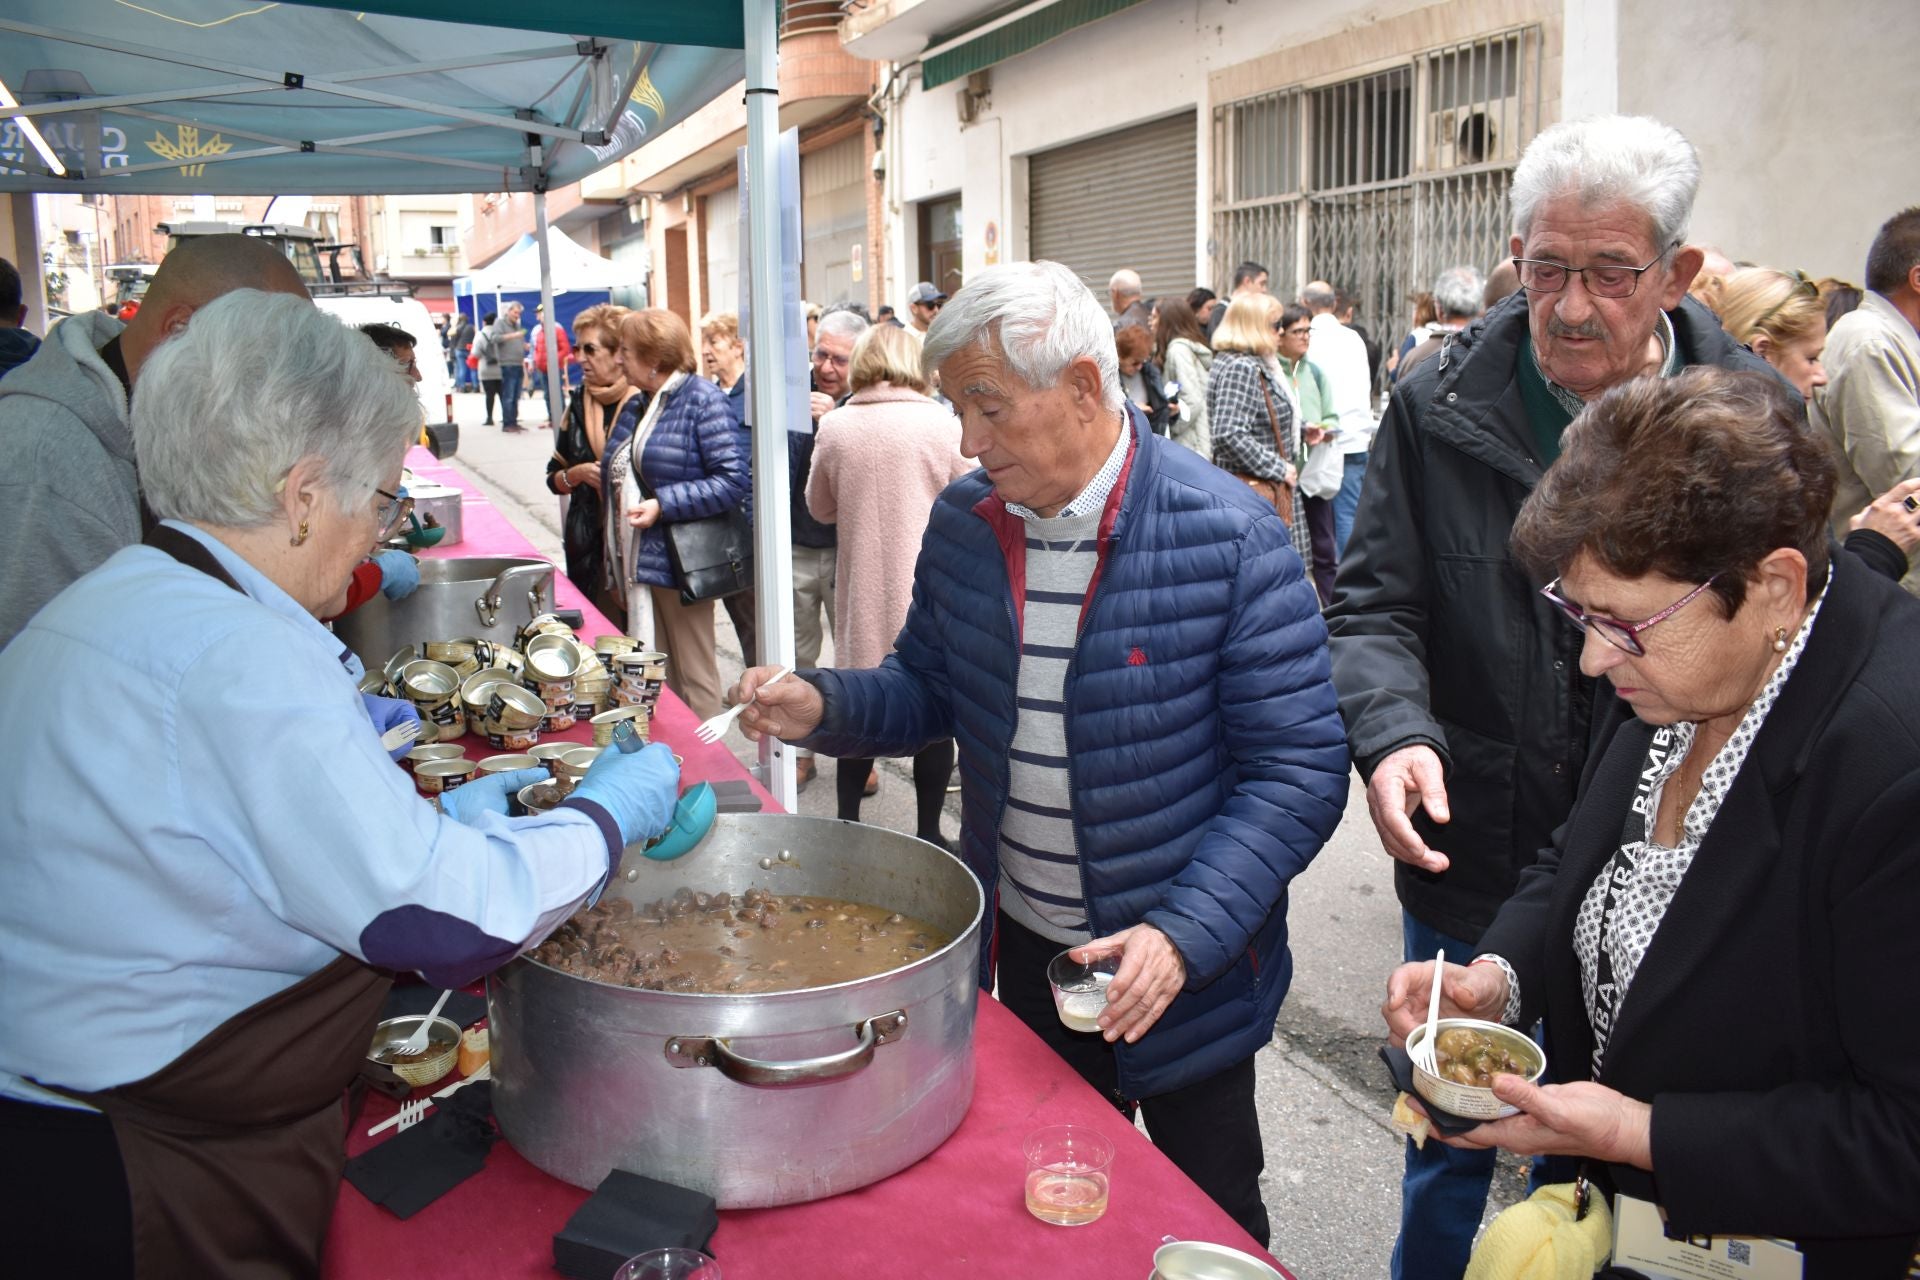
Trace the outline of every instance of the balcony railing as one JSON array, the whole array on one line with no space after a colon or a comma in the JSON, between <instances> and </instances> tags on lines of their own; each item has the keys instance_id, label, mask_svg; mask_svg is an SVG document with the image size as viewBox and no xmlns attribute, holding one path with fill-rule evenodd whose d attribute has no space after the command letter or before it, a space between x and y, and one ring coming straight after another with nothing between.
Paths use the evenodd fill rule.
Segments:
<instances>
[{"instance_id":1,"label":"balcony railing","mask_svg":"<svg viewBox=\"0 0 1920 1280\"><path fill-rule=\"evenodd\" d=\"M842 0L786 0L779 34L782 39L821 32L837 32L843 13Z\"/></svg>"}]
</instances>

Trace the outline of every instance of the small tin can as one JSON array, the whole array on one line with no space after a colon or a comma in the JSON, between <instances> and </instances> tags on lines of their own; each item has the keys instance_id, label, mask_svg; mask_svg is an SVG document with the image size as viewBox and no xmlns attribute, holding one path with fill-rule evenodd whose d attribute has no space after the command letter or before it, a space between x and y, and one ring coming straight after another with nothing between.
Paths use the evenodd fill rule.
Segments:
<instances>
[{"instance_id":1,"label":"small tin can","mask_svg":"<svg viewBox=\"0 0 1920 1280\"><path fill-rule=\"evenodd\" d=\"M573 630L555 614L549 613L535 616L521 629L519 636L524 650L534 638L543 635L556 635L571 638Z\"/></svg>"},{"instance_id":2,"label":"small tin can","mask_svg":"<svg viewBox=\"0 0 1920 1280\"><path fill-rule=\"evenodd\" d=\"M580 654L572 635L542 634L531 638L525 645L526 671L528 679L544 682L573 680L580 664Z\"/></svg>"},{"instance_id":3,"label":"small tin can","mask_svg":"<svg viewBox=\"0 0 1920 1280\"><path fill-rule=\"evenodd\" d=\"M580 743L562 741L558 742L545 743L532 747L527 753L548 770L550 777L557 772L559 758L569 751L579 749Z\"/></svg>"},{"instance_id":4,"label":"small tin can","mask_svg":"<svg viewBox=\"0 0 1920 1280\"><path fill-rule=\"evenodd\" d=\"M518 685L518 680L514 675L502 668L494 667L483 669L466 678L461 684L461 698L464 705L470 709L484 710L491 695L492 687L497 684Z\"/></svg>"},{"instance_id":5,"label":"small tin can","mask_svg":"<svg viewBox=\"0 0 1920 1280\"><path fill-rule=\"evenodd\" d=\"M358 691L364 695L386 696L390 690L384 670L375 669L364 673L357 685Z\"/></svg>"},{"instance_id":6,"label":"small tin can","mask_svg":"<svg viewBox=\"0 0 1920 1280\"><path fill-rule=\"evenodd\" d=\"M639 649L639 642L631 637L620 634L609 634L596 637L591 647L604 666L611 672L613 661L617 655L634 652Z\"/></svg>"},{"instance_id":7,"label":"small tin can","mask_svg":"<svg viewBox=\"0 0 1920 1280\"><path fill-rule=\"evenodd\" d=\"M569 791L583 779L599 754L609 748L576 746L561 756L553 775L556 781L566 787Z\"/></svg>"},{"instance_id":8,"label":"small tin can","mask_svg":"<svg viewBox=\"0 0 1920 1280\"><path fill-rule=\"evenodd\" d=\"M436 796L464 784L475 774L476 763L464 758L427 761L416 766L414 773L417 789L423 794Z\"/></svg>"},{"instance_id":9,"label":"small tin can","mask_svg":"<svg viewBox=\"0 0 1920 1280\"><path fill-rule=\"evenodd\" d=\"M541 767L541 762L530 754L518 753L504 753L485 757L476 763L476 775L488 775Z\"/></svg>"},{"instance_id":10,"label":"small tin can","mask_svg":"<svg viewBox=\"0 0 1920 1280\"><path fill-rule=\"evenodd\" d=\"M415 706L421 718L423 732L429 721L433 726L435 740L442 741L458 737L467 731L459 694L460 679L454 669L443 663L420 659L408 662L402 667L398 686Z\"/></svg>"},{"instance_id":11,"label":"small tin can","mask_svg":"<svg viewBox=\"0 0 1920 1280\"><path fill-rule=\"evenodd\" d=\"M428 659L454 665L477 658L477 641L470 637L453 640L425 642L423 655Z\"/></svg>"},{"instance_id":12,"label":"small tin can","mask_svg":"<svg viewBox=\"0 0 1920 1280\"><path fill-rule=\"evenodd\" d=\"M553 781L529 784L517 793L516 800L521 809L528 815L544 813L556 807L567 795Z\"/></svg>"},{"instance_id":13,"label":"small tin can","mask_svg":"<svg viewBox=\"0 0 1920 1280\"><path fill-rule=\"evenodd\" d=\"M624 721L630 722L643 742L648 741L648 724L650 717L646 708L642 706L619 707L596 715L591 719L594 746L604 747L612 745L614 726Z\"/></svg>"},{"instance_id":14,"label":"small tin can","mask_svg":"<svg viewBox=\"0 0 1920 1280\"><path fill-rule=\"evenodd\" d=\"M464 758L464 750L457 745L448 743L434 743L430 744L417 745L402 758L402 767L411 772L419 765L426 762Z\"/></svg>"}]
</instances>

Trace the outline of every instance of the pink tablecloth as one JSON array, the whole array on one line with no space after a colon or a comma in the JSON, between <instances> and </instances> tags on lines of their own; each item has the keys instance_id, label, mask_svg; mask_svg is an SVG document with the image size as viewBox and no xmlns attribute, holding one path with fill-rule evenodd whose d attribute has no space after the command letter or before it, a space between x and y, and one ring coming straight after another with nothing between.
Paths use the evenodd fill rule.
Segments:
<instances>
[{"instance_id":1,"label":"pink tablecloth","mask_svg":"<svg viewBox=\"0 0 1920 1280\"><path fill-rule=\"evenodd\" d=\"M982 994L975 1028L976 1088L972 1106L951 1139L916 1165L873 1186L809 1204L722 1212L712 1248L728 1280L934 1280L941 1277L1031 1277L1129 1280L1149 1274L1153 1252L1166 1236L1215 1241L1267 1258L1250 1237L1002 1005ZM541 1280L553 1276L551 1239L589 1194L533 1168L504 1142L496 1145L484 1170L411 1219L399 1221L344 1184L327 1243L324 1273L331 1280L446 1272L477 1280ZM1037 1127L1059 1123L1086 1124L1111 1137L1116 1147L1109 1212L1099 1221L1076 1229L1044 1225L1025 1212L1023 1137ZM533 555L531 547L464 478L417 449L408 461L416 474L465 489L463 541L444 555ZM688 778L739 777L744 772L729 751L693 742L693 715L670 694L662 695L656 735L685 756ZM348 1153L357 1155L387 1137L368 1139L365 1129L394 1112L395 1102L375 1094L349 1136ZM589 637L614 630L563 576L555 575L561 606L584 609Z\"/></svg>"}]
</instances>

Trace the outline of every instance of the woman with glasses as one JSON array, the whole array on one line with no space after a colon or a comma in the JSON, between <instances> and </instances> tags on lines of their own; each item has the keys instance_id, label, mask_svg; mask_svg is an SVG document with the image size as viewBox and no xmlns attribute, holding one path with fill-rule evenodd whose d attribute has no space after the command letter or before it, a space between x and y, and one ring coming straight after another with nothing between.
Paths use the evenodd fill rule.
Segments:
<instances>
[{"instance_id":1,"label":"woman with glasses","mask_svg":"<svg viewBox=\"0 0 1920 1280\"><path fill-rule=\"evenodd\" d=\"M547 484L551 492L569 498L563 529L563 549L567 577L591 596L606 615L623 625L626 601L624 593L607 590L601 459L623 411L638 401L635 416L644 406L644 393L628 381L618 365L618 331L628 309L608 302L582 311L574 320L575 348L583 374L582 385L573 391L547 467Z\"/></svg>"},{"instance_id":2,"label":"woman with glasses","mask_svg":"<svg viewBox=\"0 0 1920 1280\"><path fill-rule=\"evenodd\" d=\"M131 421L144 496L160 521L142 544L124 548L52 599L0 655L0 706L10 740L0 799L8 835L0 879L0 1149L26 1171L8 1191L8 1259L22 1273L121 1276L315 1275L343 1164L344 1094L360 1069L394 972L415 970L436 986L466 985L539 942L606 883L626 846L666 826L679 780L669 752L606 753L559 811L509 819L506 796L546 774L529 769L467 783L435 805L418 796L381 731L412 719L412 709L356 690L361 666L317 619L340 607L352 569L407 511L397 492L403 456L421 420L411 385L387 354L301 297L241 290L209 303L144 363Z\"/></svg>"},{"instance_id":3,"label":"woman with glasses","mask_svg":"<svg viewBox=\"0 0 1920 1280\"><path fill-rule=\"evenodd\" d=\"M1573 1156L1623 1225L1645 1217L1676 1237L1779 1237L1798 1245L1792 1275L1862 1279L1903 1277L1920 1241L1920 1026L1892 995L1920 964L1920 687L1911 670L1920 645L1920 604L1849 555L1832 555L1826 524L1835 464L1789 389L1766 375L1697 368L1668 379L1637 379L1598 398L1564 434L1562 454L1520 510L1512 550L1584 638L1582 673L1612 692L1595 708L1595 749L1572 815L1480 940L1472 963L1446 965L1441 1012L1529 1026L1544 1014L1552 1085L1497 1076L1493 1091L1519 1113L1443 1140L1457 1147ZM1418 963L1393 974L1384 1011L1396 1042L1426 1016L1432 965Z\"/></svg>"},{"instance_id":4,"label":"woman with glasses","mask_svg":"<svg viewBox=\"0 0 1920 1280\"><path fill-rule=\"evenodd\" d=\"M1806 399L1828 381L1820 360L1827 333L1825 306L1815 282L1798 272L1790 273L1763 267L1740 268L1725 278L1719 289L1719 314L1726 332L1772 365Z\"/></svg>"}]
</instances>

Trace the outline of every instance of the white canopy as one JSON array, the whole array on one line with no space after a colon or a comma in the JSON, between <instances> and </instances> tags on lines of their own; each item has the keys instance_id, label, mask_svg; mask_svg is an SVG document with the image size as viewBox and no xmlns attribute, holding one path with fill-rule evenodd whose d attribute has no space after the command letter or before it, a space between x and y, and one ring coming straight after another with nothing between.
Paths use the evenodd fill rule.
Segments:
<instances>
[{"instance_id":1,"label":"white canopy","mask_svg":"<svg viewBox=\"0 0 1920 1280\"><path fill-rule=\"evenodd\" d=\"M551 286L554 294L572 291L606 291L617 288L637 287L645 283L645 270L638 262L618 262L596 254L575 242L561 228L549 226L547 236L551 270ZM454 282L455 297L540 291L541 283L538 243L532 234L523 234L517 243L484 268Z\"/></svg>"}]
</instances>

